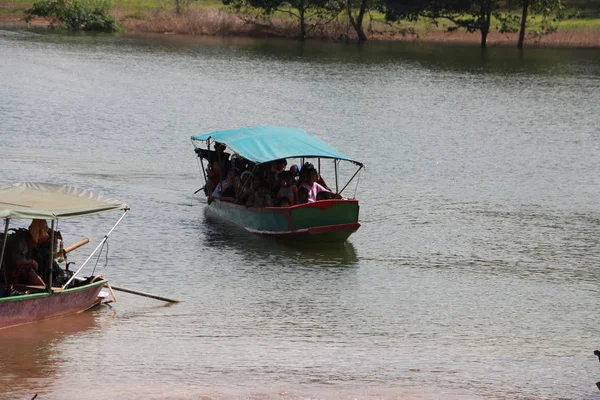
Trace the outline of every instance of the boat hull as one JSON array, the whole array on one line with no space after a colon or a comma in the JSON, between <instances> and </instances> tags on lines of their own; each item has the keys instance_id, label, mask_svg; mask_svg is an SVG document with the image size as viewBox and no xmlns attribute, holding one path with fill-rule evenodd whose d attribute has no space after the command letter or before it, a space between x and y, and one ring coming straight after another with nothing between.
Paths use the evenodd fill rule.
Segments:
<instances>
[{"instance_id":1,"label":"boat hull","mask_svg":"<svg viewBox=\"0 0 600 400\"><path fill-rule=\"evenodd\" d=\"M325 200L287 207L246 208L246 206L215 200L209 205L209 209L221 217L243 227L250 232L265 236L288 240L303 242L338 243L346 241L350 235L360 228L358 221L359 205L357 200Z\"/></svg>"},{"instance_id":2,"label":"boat hull","mask_svg":"<svg viewBox=\"0 0 600 400\"><path fill-rule=\"evenodd\" d=\"M88 309L95 305L99 302L99 294L102 288L107 282L106 280L98 280L98 281L85 285L64 290L60 292L50 293L45 292L0 298L0 329L40 321L46 319L67 315L79 313Z\"/></svg>"}]
</instances>

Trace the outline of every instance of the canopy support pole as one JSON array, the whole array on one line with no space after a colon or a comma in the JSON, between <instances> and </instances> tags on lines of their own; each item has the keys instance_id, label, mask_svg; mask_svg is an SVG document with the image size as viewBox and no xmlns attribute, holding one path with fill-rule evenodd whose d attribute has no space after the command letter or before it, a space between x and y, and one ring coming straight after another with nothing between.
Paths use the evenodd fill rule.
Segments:
<instances>
[{"instance_id":1,"label":"canopy support pole","mask_svg":"<svg viewBox=\"0 0 600 400\"><path fill-rule=\"evenodd\" d=\"M205 169L203 163L202 157L200 157L200 161L202 172L203 178L205 182L205 186L207 183L207 175L205 171Z\"/></svg>"},{"instance_id":2,"label":"canopy support pole","mask_svg":"<svg viewBox=\"0 0 600 400\"><path fill-rule=\"evenodd\" d=\"M50 239L51 241L51 245L49 261L48 269L47 284L47 291L50 293L52 290L52 272L53 267L54 255L55 248L54 247L55 221L56 220L52 219L51 224L51 235Z\"/></svg>"},{"instance_id":3,"label":"canopy support pole","mask_svg":"<svg viewBox=\"0 0 600 400\"><path fill-rule=\"evenodd\" d=\"M102 240L94 250L79 268L69 279L61 288L64 289L74 280L77 275L83 268L88 262L91 258L98 250L107 240L109 236L114 230L116 227L122 220L125 216L129 210L125 210L123 214L115 224L111 230L106 234Z\"/></svg>"},{"instance_id":4,"label":"canopy support pole","mask_svg":"<svg viewBox=\"0 0 600 400\"><path fill-rule=\"evenodd\" d=\"M9 286L8 285L7 276L5 267L2 267L4 258L5 250L7 242L8 236L8 230L10 222L10 218L6 218L5 221L4 236L3 238L2 249L0 253L0 268L1 268L3 272L5 285Z\"/></svg>"},{"instance_id":5,"label":"canopy support pole","mask_svg":"<svg viewBox=\"0 0 600 400\"><path fill-rule=\"evenodd\" d=\"M363 168L362 164L346 184L338 194L341 194L350 183L356 176L361 170Z\"/></svg>"},{"instance_id":6,"label":"canopy support pole","mask_svg":"<svg viewBox=\"0 0 600 400\"><path fill-rule=\"evenodd\" d=\"M336 189L336 193L338 193L338 187L339 189L338 180L338 160L336 159L334 159L335 178Z\"/></svg>"}]
</instances>

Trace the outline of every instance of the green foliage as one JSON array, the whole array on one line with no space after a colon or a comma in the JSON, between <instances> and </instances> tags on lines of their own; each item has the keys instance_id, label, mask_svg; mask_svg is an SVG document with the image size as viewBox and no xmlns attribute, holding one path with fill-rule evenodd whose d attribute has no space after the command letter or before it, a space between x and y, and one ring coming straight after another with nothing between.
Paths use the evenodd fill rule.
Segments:
<instances>
[{"instance_id":1,"label":"green foliage","mask_svg":"<svg viewBox=\"0 0 600 400\"><path fill-rule=\"evenodd\" d=\"M91 31L114 32L118 31L119 27L115 19L109 13L112 6L111 0L42 0L34 3L33 6L25 11L26 15L25 19L28 23L36 16L50 19L52 24L64 27L71 30L77 31L81 30L86 31Z\"/></svg>"},{"instance_id":2,"label":"green foliage","mask_svg":"<svg viewBox=\"0 0 600 400\"><path fill-rule=\"evenodd\" d=\"M494 15L494 19L497 23L496 29L501 33L515 33L519 31L519 26L522 16L510 13L505 13L495 12Z\"/></svg>"},{"instance_id":3,"label":"green foliage","mask_svg":"<svg viewBox=\"0 0 600 400\"><path fill-rule=\"evenodd\" d=\"M381 6L387 20L392 21L404 20L415 21L420 17L431 18L436 24L438 19L449 19L455 26L455 28L463 28L471 33L486 28L489 21L488 14L497 7L497 0L382 0Z\"/></svg>"},{"instance_id":4,"label":"green foliage","mask_svg":"<svg viewBox=\"0 0 600 400\"><path fill-rule=\"evenodd\" d=\"M264 16L270 17L277 13L286 15L297 20L299 29L299 38L304 40L309 32L318 27L323 25L329 21L335 19L340 12L340 3L335 1L325 0L222 0L224 5L228 6L235 12L250 15L258 11ZM246 23L254 23L258 25L264 25L264 19L256 18L254 20L246 19Z\"/></svg>"},{"instance_id":5,"label":"green foliage","mask_svg":"<svg viewBox=\"0 0 600 400\"><path fill-rule=\"evenodd\" d=\"M309 9L317 9L327 6L328 0L255 0L223 0L223 4L230 6L237 10L247 6L262 10L266 15L270 15L277 11L280 11L287 6L291 7L297 10L302 9L308 10Z\"/></svg>"},{"instance_id":6,"label":"green foliage","mask_svg":"<svg viewBox=\"0 0 600 400\"><path fill-rule=\"evenodd\" d=\"M479 31L481 34L481 47L486 47L487 37L490 27L492 15L498 7L499 0L382 0L380 6L388 21L395 21L404 20L415 21L422 17L431 19L435 25L439 19L445 19L451 22L454 26L449 27L448 30L464 29L468 32L474 32Z\"/></svg>"}]
</instances>

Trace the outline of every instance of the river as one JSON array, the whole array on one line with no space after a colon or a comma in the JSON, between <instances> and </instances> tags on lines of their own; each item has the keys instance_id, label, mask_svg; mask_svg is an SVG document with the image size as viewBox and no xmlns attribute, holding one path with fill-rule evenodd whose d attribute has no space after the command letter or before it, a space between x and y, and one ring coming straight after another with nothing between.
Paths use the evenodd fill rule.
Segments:
<instances>
[{"instance_id":1,"label":"river","mask_svg":"<svg viewBox=\"0 0 600 400\"><path fill-rule=\"evenodd\" d=\"M596 49L511 48L399 43L342 44L322 42L181 37L170 35L82 35L0 28L0 171L3 185L24 181L66 183L91 189L127 202L132 210L108 240L108 263L102 255L94 272L106 275L113 284L182 300L174 305L117 291L118 302L83 314L0 331L0 399L144 399L599 399L600 364L592 352L600 347L598 268L600 264L600 50ZM306 248L283 245L250 234L206 214L204 197L193 194L202 184L190 136L217 130L254 125L299 126L367 165L357 185L348 190L361 201L360 228L343 246ZM117 219L110 215L60 222L67 245L89 236L91 243L73 252L69 260L80 264Z\"/></svg>"}]
</instances>

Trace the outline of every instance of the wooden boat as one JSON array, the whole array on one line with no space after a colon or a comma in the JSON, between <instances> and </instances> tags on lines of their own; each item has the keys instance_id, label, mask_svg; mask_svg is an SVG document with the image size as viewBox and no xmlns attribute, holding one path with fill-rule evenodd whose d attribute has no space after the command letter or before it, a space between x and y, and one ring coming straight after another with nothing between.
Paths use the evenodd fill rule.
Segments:
<instances>
[{"instance_id":1,"label":"wooden boat","mask_svg":"<svg viewBox=\"0 0 600 400\"><path fill-rule=\"evenodd\" d=\"M331 146L312 136L302 129L272 126L256 126L245 128L219 131L191 137L201 166L205 183L208 183L208 169L204 165L205 159L209 164L217 157L227 157L226 161L234 164L241 159L254 172L261 165L284 159L300 159L302 165L306 159L315 159L320 167L322 159L333 160L336 186L335 193L340 195L363 168L363 164L347 156ZM218 215L243 227L250 232L271 237L302 242L317 242L322 243L343 242L360 227L359 219L359 202L355 199L342 198L316 201L284 207L248 207L230 202L216 200L209 202L209 209ZM341 160L356 165L357 169L345 185L338 191L338 165Z\"/></svg>"},{"instance_id":2,"label":"wooden boat","mask_svg":"<svg viewBox=\"0 0 600 400\"><path fill-rule=\"evenodd\" d=\"M130 208L124 203L89 191L68 186L38 183L21 183L0 188L0 217L6 221L1 243L0 261L4 261L7 254L7 243L10 237L9 226L12 219L43 219L51 221L51 254L60 255L55 246L54 233L59 221L113 211L122 211L122 215L77 271L71 272L64 282L52 282L54 260L50 260L47 276L42 277L46 283L46 287L15 284L11 285L4 273L0 274L0 288L6 297L0 297L0 329L81 312L101 302L108 295L101 291L103 287L111 285L101 276L92 276L82 280L78 275L92 257L102 246L112 232L124 217Z\"/></svg>"}]
</instances>

